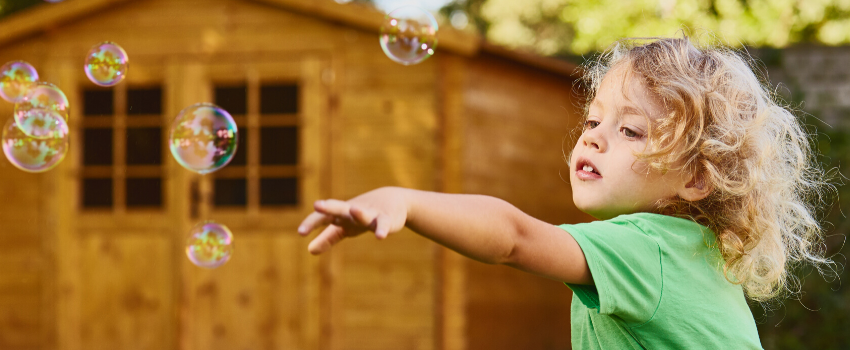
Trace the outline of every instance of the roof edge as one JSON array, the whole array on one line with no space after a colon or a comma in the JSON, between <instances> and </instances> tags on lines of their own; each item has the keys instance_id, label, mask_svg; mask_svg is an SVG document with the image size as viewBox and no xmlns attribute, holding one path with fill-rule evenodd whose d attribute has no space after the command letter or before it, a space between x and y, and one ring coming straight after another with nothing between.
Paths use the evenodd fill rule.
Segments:
<instances>
[{"instance_id":1,"label":"roof edge","mask_svg":"<svg viewBox=\"0 0 850 350\"><path fill-rule=\"evenodd\" d=\"M328 0L250 0L292 10L306 15L323 17L328 20L346 24L377 33L381 27L385 14L371 7L355 3L341 4ZM474 32L461 31L449 26L443 26L437 33L438 48L447 50L465 56L473 56L478 52L482 41L481 36Z\"/></svg>"},{"instance_id":2,"label":"roof edge","mask_svg":"<svg viewBox=\"0 0 850 350\"><path fill-rule=\"evenodd\" d=\"M132 0L76 0L50 4L44 4L15 13L0 21L0 45L6 44L24 36L44 30L85 15L117 3L127 2Z\"/></svg>"},{"instance_id":3,"label":"roof edge","mask_svg":"<svg viewBox=\"0 0 850 350\"><path fill-rule=\"evenodd\" d=\"M578 64L568 61L550 57L537 55L537 54L512 49L487 42L481 44L481 51L488 53L531 66L567 77L574 78L580 78L583 74L583 70Z\"/></svg>"},{"instance_id":4,"label":"roof edge","mask_svg":"<svg viewBox=\"0 0 850 350\"><path fill-rule=\"evenodd\" d=\"M0 46L31 34L43 31L113 5L135 0L75 0L51 4L45 4L13 14L0 21ZM564 76L574 78L581 76L581 69L574 63L531 53L514 50L486 42L478 32L460 30L445 25L437 32L438 48L463 56L471 57L483 52L488 53ZM355 3L341 4L328 0L250 0L286 9L310 16L317 16L333 22L341 23L377 33L386 15L373 8Z\"/></svg>"},{"instance_id":5,"label":"roof edge","mask_svg":"<svg viewBox=\"0 0 850 350\"><path fill-rule=\"evenodd\" d=\"M514 50L487 42L476 32L458 30L450 26L443 26L438 32L438 49L447 50L463 56L472 57L483 51L516 62L528 65L563 76L575 79L581 75L581 69L577 64L562 60L538 55L533 53ZM342 4L327 0L250 0L285 8L307 15L320 16L329 20L350 25L373 32L378 32L384 18L385 14L370 7L354 3Z\"/></svg>"}]
</instances>

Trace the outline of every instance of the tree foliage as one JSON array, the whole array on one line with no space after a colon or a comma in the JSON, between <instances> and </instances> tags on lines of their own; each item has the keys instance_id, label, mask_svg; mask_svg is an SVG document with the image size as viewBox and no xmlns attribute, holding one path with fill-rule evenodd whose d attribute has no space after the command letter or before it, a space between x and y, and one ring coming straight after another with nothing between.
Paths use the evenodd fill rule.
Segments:
<instances>
[{"instance_id":1,"label":"tree foliage","mask_svg":"<svg viewBox=\"0 0 850 350\"><path fill-rule=\"evenodd\" d=\"M7 16L11 14L35 5L41 4L45 2L44 0L0 0L0 18Z\"/></svg>"},{"instance_id":2,"label":"tree foliage","mask_svg":"<svg viewBox=\"0 0 850 350\"><path fill-rule=\"evenodd\" d=\"M457 0L446 7L446 11L462 9L469 13L489 41L510 47L528 49L544 55L577 55L603 50L616 40L626 37L672 36L678 34L697 36L709 34L732 46L747 45L765 47L781 47L800 42L813 42L831 45L836 45L850 42L850 0L590 0Z\"/></svg>"},{"instance_id":3,"label":"tree foliage","mask_svg":"<svg viewBox=\"0 0 850 350\"><path fill-rule=\"evenodd\" d=\"M800 294L766 307L762 305L751 304L763 345L766 350L850 349L850 289L842 277L846 277L847 258L850 254L847 237L850 232L850 221L847 216L850 211L850 188L847 184L850 173L846 168L850 161L850 124L841 121L850 117L850 109L841 107L820 105L834 110L829 113L818 108L803 110L804 102L818 99L811 87L817 85L818 81L800 81L790 77L789 70L799 70L792 63L783 62L786 50L760 49L749 49L750 53L763 64L770 76L786 77L780 81L772 81L771 84L782 84L783 97L793 106L811 134L812 147L820 154L818 160L827 171L825 175L833 179L837 191L832 194L831 206L820 213L826 229L826 255L836 262L836 274L823 276L810 266L799 266L792 272L800 281ZM831 124L821 121L821 116L834 114Z\"/></svg>"}]
</instances>

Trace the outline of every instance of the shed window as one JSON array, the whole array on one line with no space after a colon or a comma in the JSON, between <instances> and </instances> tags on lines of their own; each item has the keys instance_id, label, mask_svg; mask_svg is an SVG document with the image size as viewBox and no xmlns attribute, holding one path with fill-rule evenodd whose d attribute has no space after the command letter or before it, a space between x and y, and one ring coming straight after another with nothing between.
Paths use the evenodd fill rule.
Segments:
<instances>
[{"instance_id":1,"label":"shed window","mask_svg":"<svg viewBox=\"0 0 850 350\"><path fill-rule=\"evenodd\" d=\"M214 87L215 103L228 111L235 119L239 128L239 141L237 152L229 165L215 173L213 204L217 207L269 207L292 206L299 204L297 169L298 163L298 145L299 85L291 83L234 84L222 83Z\"/></svg>"},{"instance_id":2,"label":"shed window","mask_svg":"<svg viewBox=\"0 0 850 350\"><path fill-rule=\"evenodd\" d=\"M295 114L299 112L298 104L299 90L297 84L266 84L261 86L260 103L260 113L265 116L270 116L276 114Z\"/></svg>"},{"instance_id":3,"label":"shed window","mask_svg":"<svg viewBox=\"0 0 850 350\"><path fill-rule=\"evenodd\" d=\"M163 143L161 122L163 101L162 88L158 86L151 86L105 89L86 86L82 88L83 104L83 148L81 192L81 204L84 209L118 209L161 208L163 203L162 169Z\"/></svg>"},{"instance_id":4,"label":"shed window","mask_svg":"<svg viewBox=\"0 0 850 350\"><path fill-rule=\"evenodd\" d=\"M89 116L111 116L114 112L113 95L111 90L102 90L98 89L96 90L85 90L83 94L84 106L84 115Z\"/></svg>"},{"instance_id":5,"label":"shed window","mask_svg":"<svg viewBox=\"0 0 850 350\"><path fill-rule=\"evenodd\" d=\"M160 115L162 112L162 90L160 86L151 87L130 89L127 92L127 115L134 116L141 116Z\"/></svg>"},{"instance_id":6,"label":"shed window","mask_svg":"<svg viewBox=\"0 0 850 350\"><path fill-rule=\"evenodd\" d=\"M247 85L238 85L236 86L219 86L215 87L215 104L226 110L232 115L247 115Z\"/></svg>"},{"instance_id":7,"label":"shed window","mask_svg":"<svg viewBox=\"0 0 850 350\"><path fill-rule=\"evenodd\" d=\"M85 128L83 132L83 165L87 166L106 165L111 166L113 161L113 151L112 147L113 139L113 131L111 127L92 127L90 128Z\"/></svg>"},{"instance_id":8,"label":"shed window","mask_svg":"<svg viewBox=\"0 0 850 350\"><path fill-rule=\"evenodd\" d=\"M83 206L89 208L95 208L99 207L104 208L110 208L113 204L113 189L112 178L84 178L82 183L83 201Z\"/></svg>"}]
</instances>

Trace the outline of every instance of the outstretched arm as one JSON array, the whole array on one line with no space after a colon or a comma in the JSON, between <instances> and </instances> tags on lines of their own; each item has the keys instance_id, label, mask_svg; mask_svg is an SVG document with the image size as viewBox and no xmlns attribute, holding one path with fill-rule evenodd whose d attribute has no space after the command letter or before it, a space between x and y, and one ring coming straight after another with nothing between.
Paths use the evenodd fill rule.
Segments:
<instances>
[{"instance_id":1,"label":"outstretched arm","mask_svg":"<svg viewBox=\"0 0 850 350\"><path fill-rule=\"evenodd\" d=\"M314 206L316 211L308 216L298 229L303 236L324 223L330 225L312 241L308 248L313 255L324 252L343 238L355 236L367 231L374 231L378 238L382 239L406 226L417 233L470 258L486 263L507 265L535 274L565 282L589 284L592 280L583 252L570 234L555 226L533 218L501 199L482 195L448 194L391 187L385 187L364 194L347 201L331 200L317 201Z\"/></svg>"}]
</instances>

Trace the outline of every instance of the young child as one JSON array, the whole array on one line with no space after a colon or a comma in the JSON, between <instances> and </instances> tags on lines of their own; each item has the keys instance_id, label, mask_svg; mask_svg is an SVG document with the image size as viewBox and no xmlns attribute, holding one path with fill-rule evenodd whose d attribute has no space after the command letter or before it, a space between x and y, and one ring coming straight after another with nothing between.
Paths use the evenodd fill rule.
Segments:
<instances>
[{"instance_id":1,"label":"young child","mask_svg":"<svg viewBox=\"0 0 850 350\"><path fill-rule=\"evenodd\" d=\"M746 60L733 51L721 48L696 48L687 37L644 42L622 41L586 69L590 98L583 131L569 157L571 188L576 206L599 220L592 223L555 226L533 218L500 199L480 195L446 194L391 187L377 189L348 200L318 200L297 231L303 236L323 225L328 225L308 246L310 253L321 254L343 239L372 230L380 240L406 226L417 233L473 259L486 263L503 264L566 283L574 292L571 310L572 343L575 349L729 349L761 349L760 340L746 298L765 302L789 289L788 267L800 262L829 263L822 255L821 228L815 216L819 195L830 188L809 147L807 135L794 115L773 101Z\"/></svg>"}]
</instances>

